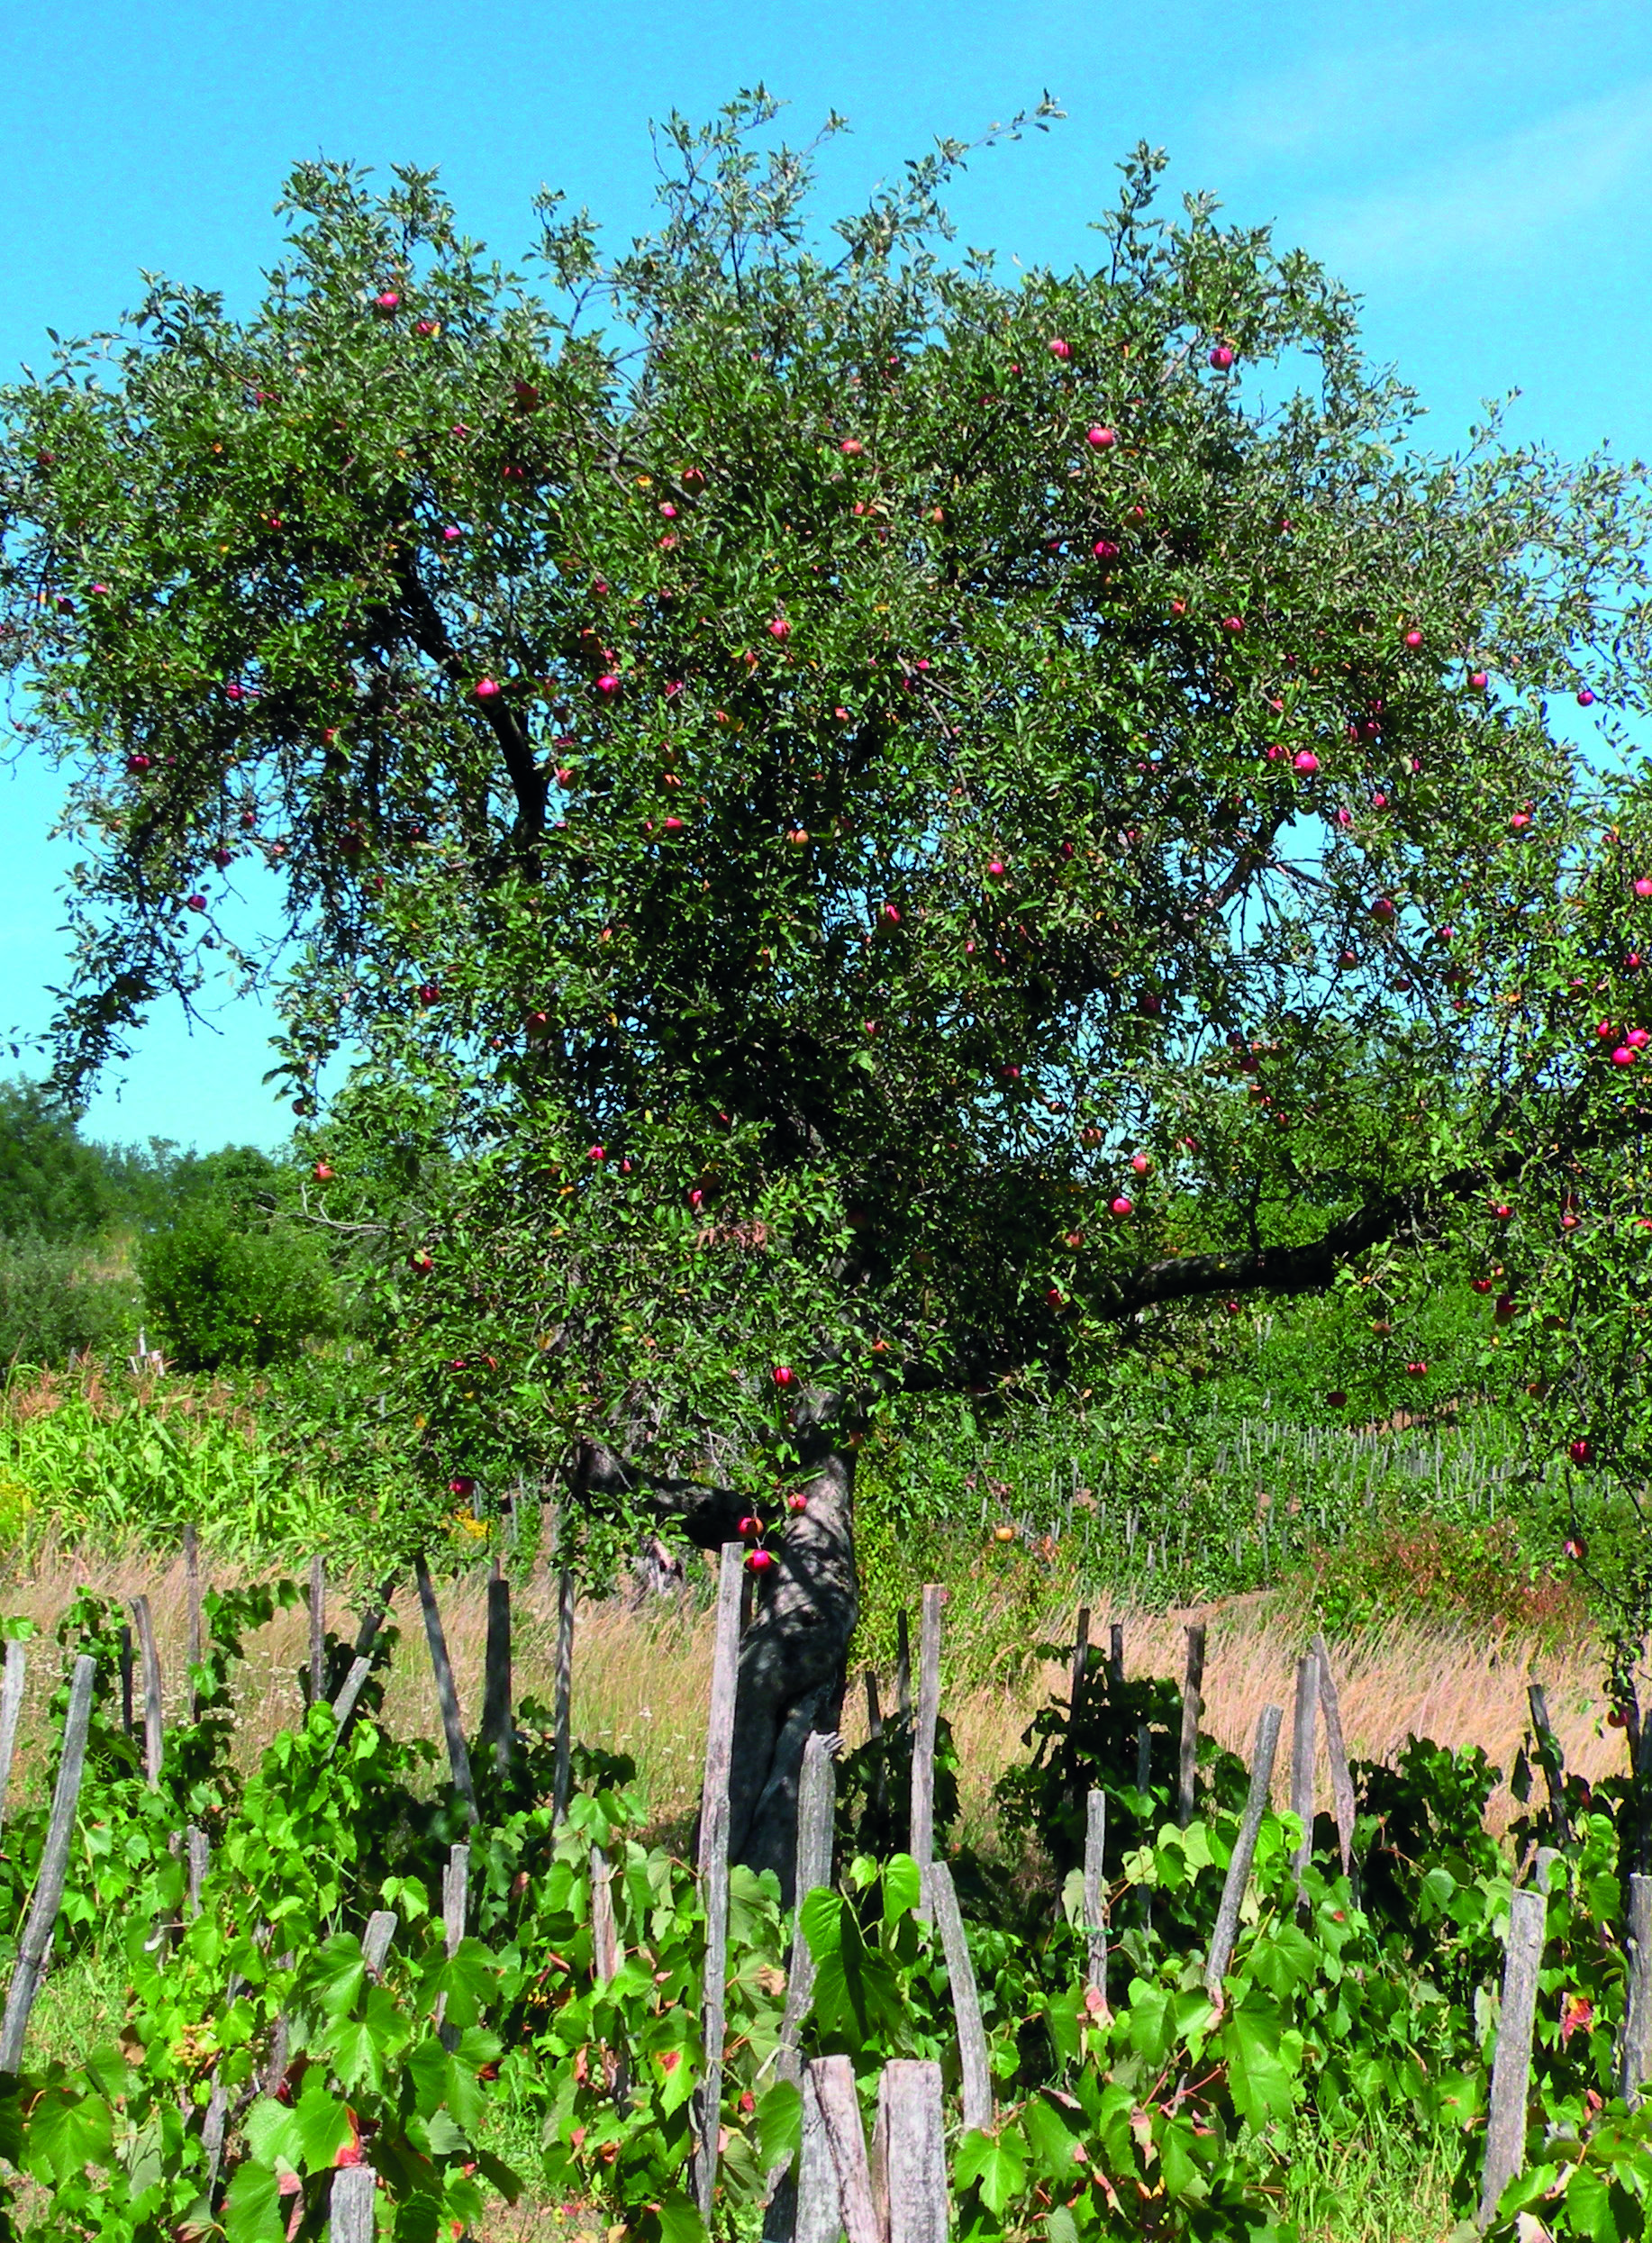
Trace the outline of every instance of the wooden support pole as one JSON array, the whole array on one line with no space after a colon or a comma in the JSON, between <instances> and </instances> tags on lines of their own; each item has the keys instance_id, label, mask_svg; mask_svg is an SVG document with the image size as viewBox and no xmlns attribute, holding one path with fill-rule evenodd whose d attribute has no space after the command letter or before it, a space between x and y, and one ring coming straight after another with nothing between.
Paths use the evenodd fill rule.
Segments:
<instances>
[{"instance_id":1,"label":"wooden support pole","mask_svg":"<svg viewBox=\"0 0 1652 2243\"><path fill-rule=\"evenodd\" d=\"M802 1903L811 1891L831 1885L835 1793L832 1752L837 1739L818 1730L806 1739L799 1783L795 1884L797 1909L788 1966L785 2009L775 2059L776 2078L801 2086L803 2067L799 2049L803 2022L813 1996L814 1969L812 1955L801 1926ZM768 2172L763 2243L797 2243L802 2182L789 2158Z\"/></svg>"},{"instance_id":2,"label":"wooden support pole","mask_svg":"<svg viewBox=\"0 0 1652 2243\"><path fill-rule=\"evenodd\" d=\"M421 1552L415 1560L415 1575L444 1732L451 1780L464 1803L469 1821L475 1826L479 1818L458 1694L436 1597L425 1557Z\"/></svg>"},{"instance_id":3,"label":"wooden support pole","mask_svg":"<svg viewBox=\"0 0 1652 2243\"><path fill-rule=\"evenodd\" d=\"M883 2226L874 2199L869 2161L850 2059L845 2056L831 2056L812 2061L805 2071L806 2092L813 2092L837 2182L840 2229L849 2243L885 2243Z\"/></svg>"},{"instance_id":4,"label":"wooden support pole","mask_svg":"<svg viewBox=\"0 0 1652 2243\"><path fill-rule=\"evenodd\" d=\"M369 2165L341 2167L333 2177L329 2200L331 2243L375 2243L377 2175Z\"/></svg>"},{"instance_id":5,"label":"wooden support pole","mask_svg":"<svg viewBox=\"0 0 1652 2243\"><path fill-rule=\"evenodd\" d=\"M382 1977L388 1951L398 1925L397 1913L393 1910L374 1911L368 1917L362 1938L362 1950L364 1965L369 1975L377 1979Z\"/></svg>"},{"instance_id":6,"label":"wooden support pole","mask_svg":"<svg viewBox=\"0 0 1652 2243\"><path fill-rule=\"evenodd\" d=\"M192 1823L186 1828L187 1893L188 1914L191 1920L199 1915L202 1892L210 1867L211 1844L205 1831Z\"/></svg>"},{"instance_id":7,"label":"wooden support pole","mask_svg":"<svg viewBox=\"0 0 1652 2243\"><path fill-rule=\"evenodd\" d=\"M1069 1694L1069 1721L1076 1717L1088 1666L1091 1612L1089 1608L1081 1607L1077 1614Z\"/></svg>"},{"instance_id":8,"label":"wooden support pole","mask_svg":"<svg viewBox=\"0 0 1652 2243\"><path fill-rule=\"evenodd\" d=\"M1121 1687L1124 1680L1124 1630L1121 1623L1115 1621L1109 1624L1109 1687L1115 1691Z\"/></svg>"},{"instance_id":9,"label":"wooden support pole","mask_svg":"<svg viewBox=\"0 0 1652 2243\"><path fill-rule=\"evenodd\" d=\"M1483 2184L1476 2224L1484 2229L1492 2223L1502 2192L1523 2166L1529 2075L1538 1984L1546 1930L1546 1902L1541 1893L1527 1888L1513 1891L1502 1986L1501 2014L1494 2050L1487 2119Z\"/></svg>"},{"instance_id":10,"label":"wooden support pole","mask_svg":"<svg viewBox=\"0 0 1652 2243\"><path fill-rule=\"evenodd\" d=\"M730 1795L740 1648L740 1613L745 1573L743 1543L731 1540L722 1549L698 1849L699 1884L707 1923L703 1997L703 2057L695 2109L694 2192L703 2223L710 2229L716 2173L723 2072L729 1906Z\"/></svg>"},{"instance_id":11,"label":"wooden support pole","mask_svg":"<svg viewBox=\"0 0 1652 2243\"><path fill-rule=\"evenodd\" d=\"M485 1663L483 1734L485 1742L491 1747L495 1774L502 1778L509 1773L513 1755L511 1591L497 1552L487 1585L487 1619Z\"/></svg>"},{"instance_id":12,"label":"wooden support pole","mask_svg":"<svg viewBox=\"0 0 1652 2243\"><path fill-rule=\"evenodd\" d=\"M766 2209L763 2243L842 2243L843 2223L838 2178L820 2107L816 2084L806 2065L802 2076L802 2125L794 2200L788 2202L786 2185L775 2193Z\"/></svg>"},{"instance_id":13,"label":"wooden support pole","mask_svg":"<svg viewBox=\"0 0 1652 2243\"><path fill-rule=\"evenodd\" d=\"M1086 1830L1083 1890L1087 1955L1086 1984L1094 1990L1105 2010L1107 1980L1107 1937L1104 1853L1106 1793L1098 1788L1090 1790L1086 1801Z\"/></svg>"},{"instance_id":14,"label":"wooden support pole","mask_svg":"<svg viewBox=\"0 0 1652 2243\"><path fill-rule=\"evenodd\" d=\"M1647 2082L1652 2078L1652 1876L1631 1873L1625 1942L1627 1971L1626 2008L1617 2056L1619 2093L1632 2109L1639 2107Z\"/></svg>"},{"instance_id":15,"label":"wooden support pole","mask_svg":"<svg viewBox=\"0 0 1652 2243\"><path fill-rule=\"evenodd\" d=\"M1299 1658L1296 1675L1292 1750L1290 1806L1301 1823L1302 1835L1293 1861L1293 1873L1300 1900L1305 1874L1312 1857L1315 1797L1314 1781L1317 1720L1320 1694L1318 1654L1312 1651Z\"/></svg>"},{"instance_id":16,"label":"wooden support pole","mask_svg":"<svg viewBox=\"0 0 1652 2243\"><path fill-rule=\"evenodd\" d=\"M1248 1798L1228 1868L1204 1975L1206 1991L1219 2008L1222 2005L1223 1983L1236 1945L1240 1912L1262 1820L1267 1806L1274 1764L1283 1720L1282 1708L1270 1704L1262 1710L1256 1731Z\"/></svg>"},{"instance_id":17,"label":"wooden support pole","mask_svg":"<svg viewBox=\"0 0 1652 2243\"><path fill-rule=\"evenodd\" d=\"M191 1521L182 1530L186 1602L186 1666L190 1671L187 1690L188 1719L193 1725L196 1712L196 1688L193 1671L201 1665L204 1657L203 1609L197 1529Z\"/></svg>"},{"instance_id":18,"label":"wooden support pole","mask_svg":"<svg viewBox=\"0 0 1652 2243\"><path fill-rule=\"evenodd\" d=\"M875 2208L886 2243L948 2243L949 2228L941 2072L938 2062L895 2058L885 2064L880 2080L872 2176Z\"/></svg>"},{"instance_id":19,"label":"wooden support pole","mask_svg":"<svg viewBox=\"0 0 1652 2243\"><path fill-rule=\"evenodd\" d=\"M134 1712L132 1637L130 1624L123 1622L119 1633L118 1659L122 1702L123 1734L130 1740L135 1734Z\"/></svg>"},{"instance_id":20,"label":"wooden support pole","mask_svg":"<svg viewBox=\"0 0 1652 2243\"><path fill-rule=\"evenodd\" d=\"M896 1621L897 1634L896 1702L897 1711L903 1721L910 1722L912 1714L910 1635L906 1612L903 1609L897 1612Z\"/></svg>"},{"instance_id":21,"label":"wooden support pole","mask_svg":"<svg viewBox=\"0 0 1652 2243\"><path fill-rule=\"evenodd\" d=\"M566 1814L571 1783L571 1686L576 1606L576 1584L573 1568L565 1566L559 1571L558 1632L554 1690L555 1766L553 1786L553 1822L559 1824Z\"/></svg>"},{"instance_id":22,"label":"wooden support pole","mask_svg":"<svg viewBox=\"0 0 1652 2243\"><path fill-rule=\"evenodd\" d=\"M918 1709L912 1762L910 1827L912 1854L921 1874L934 1857L934 1777L936 1738L939 1710L939 1669L943 1589L938 1585L924 1585L921 1603Z\"/></svg>"},{"instance_id":23,"label":"wooden support pole","mask_svg":"<svg viewBox=\"0 0 1652 2243\"><path fill-rule=\"evenodd\" d=\"M1336 1821L1343 1874L1352 1873L1352 1852L1355 1831L1356 1801L1340 1718L1339 1701L1324 1634L1317 1633L1312 1645L1317 1657L1321 1709L1324 1722L1334 1816Z\"/></svg>"},{"instance_id":24,"label":"wooden support pole","mask_svg":"<svg viewBox=\"0 0 1652 2243\"><path fill-rule=\"evenodd\" d=\"M24 1693L26 1672L26 1651L22 1639L9 1639L5 1645L4 1675L0 1680L0 1827L3 1823Z\"/></svg>"},{"instance_id":25,"label":"wooden support pole","mask_svg":"<svg viewBox=\"0 0 1652 2243\"><path fill-rule=\"evenodd\" d=\"M310 1704L314 1705L322 1702L326 1686L325 1615L325 1565L323 1557L318 1552L312 1556L309 1585Z\"/></svg>"},{"instance_id":26,"label":"wooden support pole","mask_svg":"<svg viewBox=\"0 0 1652 2243\"><path fill-rule=\"evenodd\" d=\"M1554 1830L1558 1844L1563 1848L1570 1844L1572 1835L1565 1800L1563 1757L1550 1721L1545 1687L1539 1682L1530 1683L1528 1693L1529 1712L1545 1776Z\"/></svg>"},{"instance_id":27,"label":"wooden support pole","mask_svg":"<svg viewBox=\"0 0 1652 2243\"><path fill-rule=\"evenodd\" d=\"M368 1654L357 1657L332 1707L336 1728L331 1751L336 1753L352 1720L357 1702L371 1671L372 1660Z\"/></svg>"},{"instance_id":28,"label":"wooden support pole","mask_svg":"<svg viewBox=\"0 0 1652 2243\"><path fill-rule=\"evenodd\" d=\"M868 1733L868 1739L880 1739L883 1733L883 1722L876 1672L869 1667L865 1670L864 1679Z\"/></svg>"},{"instance_id":29,"label":"wooden support pole","mask_svg":"<svg viewBox=\"0 0 1652 2243\"><path fill-rule=\"evenodd\" d=\"M80 1654L74 1669L50 1821L32 1902L23 1927L0 2030L0 2075L15 2075L20 2070L29 2017L45 1970L47 1957L65 1886L77 1806L84 1772L88 1726L95 1675L95 1660L90 1654Z\"/></svg>"},{"instance_id":30,"label":"wooden support pole","mask_svg":"<svg viewBox=\"0 0 1652 2243\"><path fill-rule=\"evenodd\" d=\"M1193 1623L1186 1627L1186 1660L1183 1698L1175 1820L1178 1827L1185 1828L1193 1820L1195 1801L1198 1748L1207 1630L1203 1623Z\"/></svg>"},{"instance_id":31,"label":"wooden support pole","mask_svg":"<svg viewBox=\"0 0 1652 2243\"><path fill-rule=\"evenodd\" d=\"M958 2025L960 2057L962 2116L964 2129L993 2130L994 2105L987 2044L978 1992L951 1874L945 1862L931 1862L924 1871L925 1899L941 1936Z\"/></svg>"},{"instance_id":32,"label":"wooden support pole","mask_svg":"<svg viewBox=\"0 0 1652 2243\"><path fill-rule=\"evenodd\" d=\"M141 1654L143 1686L144 1762L146 1779L151 1790L159 1786L164 1751L163 1704L161 1674L150 1604L146 1594L133 1598L132 1607Z\"/></svg>"}]
</instances>

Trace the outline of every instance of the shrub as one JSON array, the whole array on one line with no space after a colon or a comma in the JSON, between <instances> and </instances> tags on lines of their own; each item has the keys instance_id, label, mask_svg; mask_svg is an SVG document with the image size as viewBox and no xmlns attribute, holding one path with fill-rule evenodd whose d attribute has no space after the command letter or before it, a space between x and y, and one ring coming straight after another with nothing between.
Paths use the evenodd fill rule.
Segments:
<instances>
[{"instance_id":1,"label":"shrub","mask_svg":"<svg viewBox=\"0 0 1652 2243\"><path fill-rule=\"evenodd\" d=\"M309 1239L277 1222L264 1230L238 1230L223 1205L209 1203L141 1242L136 1252L147 1312L168 1355L183 1369L261 1367L296 1356L306 1339L328 1330L333 1320L332 1287L325 1262Z\"/></svg>"},{"instance_id":2,"label":"shrub","mask_svg":"<svg viewBox=\"0 0 1652 2243\"><path fill-rule=\"evenodd\" d=\"M0 1238L0 1361L24 1362L44 1367L62 1363L70 1352L123 1353L132 1344L139 1315L135 1287L129 1282L89 1273L84 1267L85 1249L33 1237Z\"/></svg>"}]
</instances>

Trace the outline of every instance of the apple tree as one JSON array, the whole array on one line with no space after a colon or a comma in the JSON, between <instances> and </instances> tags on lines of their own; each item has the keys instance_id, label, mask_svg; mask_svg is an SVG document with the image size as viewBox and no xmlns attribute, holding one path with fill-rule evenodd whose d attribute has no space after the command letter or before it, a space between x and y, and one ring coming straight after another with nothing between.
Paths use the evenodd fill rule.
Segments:
<instances>
[{"instance_id":1,"label":"apple tree","mask_svg":"<svg viewBox=\"0 0 1652 2243\"><path fill-rule=\"evenodd\" d=\"M1646 493L1638 468L1510 448L1493 417L1452 454L1422 448L1412 395L1362 356L1353 301L1317 264L1192 198L1173 221L1157 210L1157 156L1131 157L1089 270L1016 272L951 250L939 193L968 151L947 143L833 231L813 223L809 154L775 144L762 95L700 130L670 120L658 230L611 259L588 220L547 196L527 279L463 237L431 175L303 165L286 194L286 247L252 311L157 279L133 315L5 396L4 640L16 731L64 766L77 954L59 1020L59 1072L82 1083L165 992L192 1002L221 969L279 989L284 1077L318 1163L317 1215L349 1221L355 1165L409 1134L440 1150L383 1267L389 1413L426 1494L383 1526L416 1540L464 1484L565 1460L582 1503L650 1505L709 1545L749 1524L758 1605L742 1652L736 1849L785 1871L803 1736L833 1718L855 1619L855 1455L869 1427L939 1394L1038 1394L1224 1296L1322 1288L1366 1256L1450 1231L1492 1261L1635 1135L1640 1046L1596 1041L1602 1012L1626 1035L1652 941L1652 838L1623 725L1645 706ZM1593 707L1588 754L1565 737L1578 704ZM322 1064L351 1059L342 1099L322 1096Z\"/></svg>"}]
</instances>

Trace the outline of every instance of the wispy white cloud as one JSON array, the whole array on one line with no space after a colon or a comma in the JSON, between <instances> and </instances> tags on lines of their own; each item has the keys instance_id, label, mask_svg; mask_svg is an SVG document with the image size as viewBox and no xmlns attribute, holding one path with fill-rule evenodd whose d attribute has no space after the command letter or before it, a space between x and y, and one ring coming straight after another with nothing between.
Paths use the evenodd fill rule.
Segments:
<instances>
[{"instance_id":1,"label":"wispy white cloud","mask_svg":"<svg viewBox=\"0 0 1652 2243\"><path fill-rule=\"evenodd\" d=\"M1293 226L1333 270L1356 287L1392 275L1419 276L1471 263L1481 269L1532 257L1620 198L1638 210L1652 151L1652 77L1598 99L1571 105L1524 128L1412 170L1357 196L1326 199Z\"/></svg>"}]
</instances>

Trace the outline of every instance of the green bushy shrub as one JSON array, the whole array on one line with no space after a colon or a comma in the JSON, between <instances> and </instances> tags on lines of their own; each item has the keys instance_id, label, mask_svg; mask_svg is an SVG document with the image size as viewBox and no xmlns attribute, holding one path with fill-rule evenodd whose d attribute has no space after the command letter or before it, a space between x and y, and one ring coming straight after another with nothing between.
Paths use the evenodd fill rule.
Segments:
<instances>
[{"instance_id":1,"label":"green bushy shrub","mask_svg":"<svg viewBox=\"0 0 1652 2243\"><path fill-rule=\"evenodd\" d=\"M122 1355L132 1347L139 1315L136 1286L132 1282L87 1273L83 1248L32 1236L0 1238L0 1362L22 1362L45 1367L62 1364L71 1351Z\"/></svg>"},{"instance_id":2,"label":"green bushy shrub","mask_svg":"<svg viewBox=\"0 0 1652 2243\"><path fill-rule=\"evenodd\" d=\"M296 1356L306 1339L329 1330L333 1321L332 1285L325 1262L312 1240L278 1221L258 1230L237 1229L230 1208L214 1201L187 1212L175 1225L141 1240L136 1256L148 1317L167 1355L181 1368L212 1370L233 1367L262 1367Z\"/></svg>"}]
</instances>

